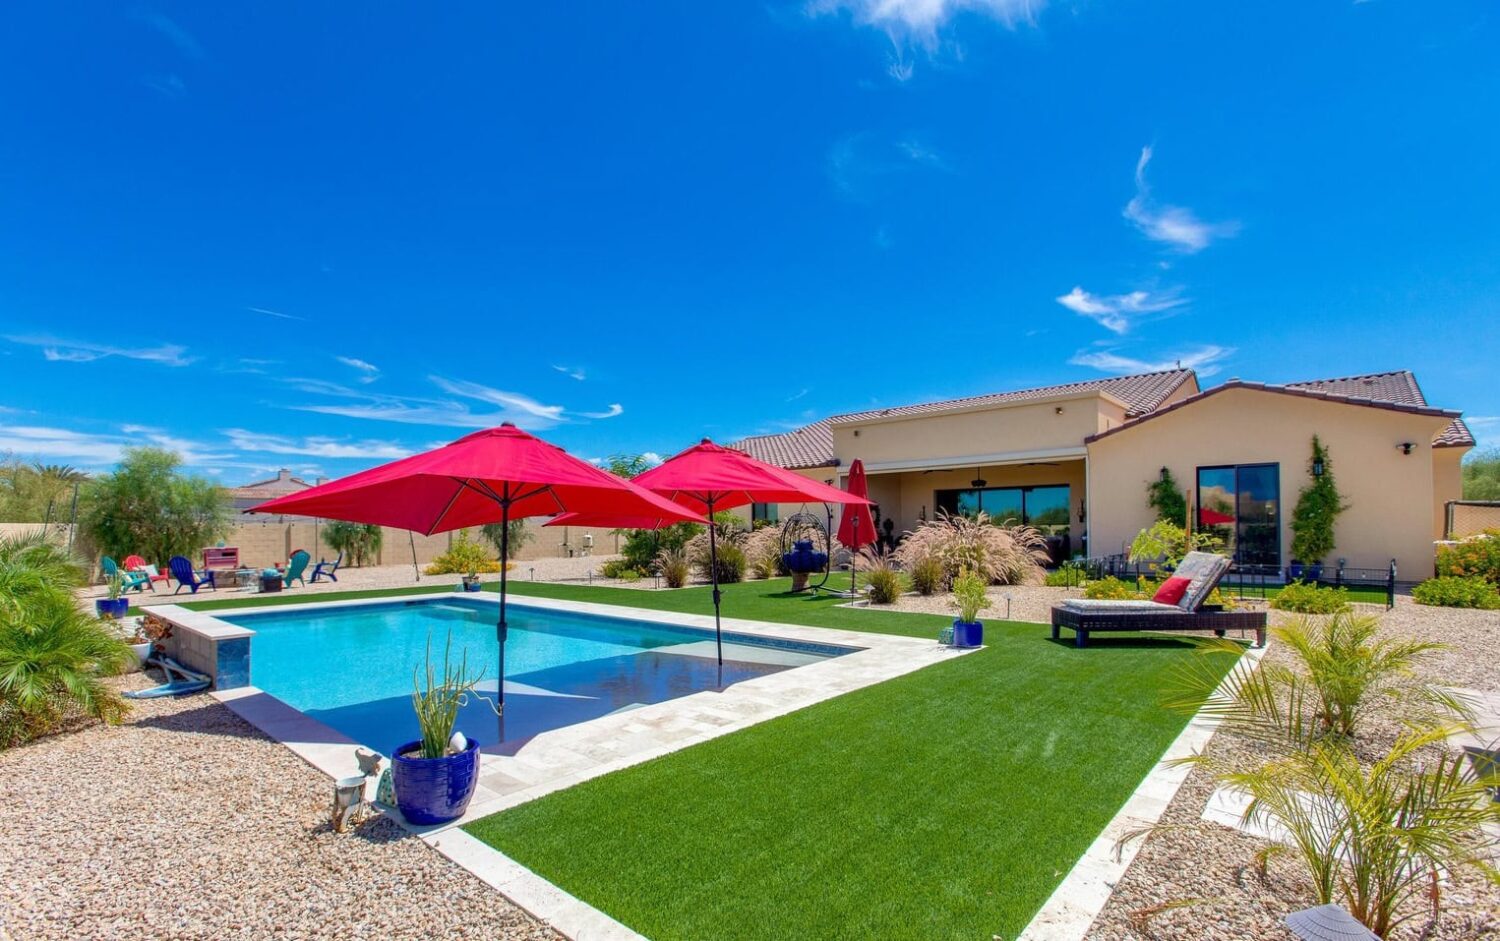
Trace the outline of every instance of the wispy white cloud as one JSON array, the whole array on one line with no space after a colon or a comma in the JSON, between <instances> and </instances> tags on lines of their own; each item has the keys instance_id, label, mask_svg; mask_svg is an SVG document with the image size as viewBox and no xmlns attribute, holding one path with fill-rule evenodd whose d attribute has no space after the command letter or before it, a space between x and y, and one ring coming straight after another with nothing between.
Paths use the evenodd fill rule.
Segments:
<instances>
[{"instance_id":1,"label":"wispy white cloud","mask_svg":"<svg viewBox=\"0 0 1500 941\"><path fill-rule=\"evenodd\" d=\"M947 172L951 169L938 151L913 136L898 140L880 139L864 131L843 137L831 145L825 156L825 172L836 189L845 195L856 199L864 196L876 181L891 175L921 169Z\"/></svg>"},{"instance_id":2,"label":"wispy white cloud","mask_svg":"<svg viewBox=\"0 0 1500 941\"><path fill-rule=\"evenodd\" d=\"M186 86L181 77L173 73L147 75L141 79L142 84L168 98L183 98L187 93Z\"/></svg>"},{"instance_id":3,"label":"wispy white cloud","mask_svg":"<svg viewBox=\"0 0 1500 941\"><path fill-rule=\"evenodd\" d=\"M1142 147L1135 174L1136 194L1126 205L1123 213L1148 239L1163 243L1184 254L1196 253L1211 244L1215 239L1234 236L1239 228L1237 221L1211 223L1200 220L1189 208L1155 203L1146 179L1146 169L1153 156L1152 147Z\"/></svg>"},{"instance_id":4,"label":"wispy white cloud","mask_svg":"<svg viewBox=\"0 0 1500 941\"><path fill-rule=\"evenodd\" d=\"M580 381L586 380L586 371L581 367L572 367L554 364L551 368L573 379Z\"/></svg>"},{"instance_id":5,"label":"wispy white cloud","mask_svg":"<svg viewBox=\"0 0 1500 941\"><path fill-rule=\"evenodd\" d=\"M118 433L96 433L44 426L0 425L0 451L10 451L27 457L44 458L60 458L86 465L107 465L118 462L127 447L154 446L177 452L185 464L197 467L215 463L235 462L235 455L205 443L178 437L153 427L129 424L120 427Z\"/></svg>"},{"instance_id":6,"label":"wispy white cloud","mask_svg":"<svg viewBox=\"0 0 1500 941\"><path fill-rule=\"evenodd\" d=\"M441 389L448 393L498 406L505 410L517 412L537 421L555 424L563 419L564 406L544 404L523 394L495 389L481 384L463 380L452 380L432 375L431 380Z\"/></svg>"},{"instance_id":7,"label":"wispy white cloud","mask_svg":"<svg viewBox=\"0 0 1500 941\"><path fill-rule=\"evenodd\" d=\"M804 387L797 392L785 398L783 402L791 402L796 401L806 396L810 391L808 388Z\"/></svg>"},{"instance_id":8,"label":"wispy white cloud","mask_svg":"<svg viewBox=\"0 0 1500 941\"><path fill-rule=\"evenodd\" d=\"M340 363L360 372L359 382L368 384L374 382L380 378L381 370L373 364L358 358L342 356L333 357Z\"/></svg>"},{"instance_id":9,"label":"wispy white cloud","mask_svg":"<svg viewBox=\"0 0 1500 941\"><path fill-rule=\"evenodd\" d=\"M612 403L607 407L606 411L600 412L584 412L578 413L584 418L600 420L612 418L623 414L624 410L622 405L618 403Z\"/></svg>"},{"instance_id":10,"label":"wispy white cloud","mask_svg":"<svg viewBox=\"0 0 1500 941\"><path fill-rule=\"evenodd\" d=\"M814 16L847 12L855 24L882 30L897 45L912 43L929 48L936 47L941 31L955 18L962 13L972 13L998 22L1009 28L1025 23L1033 23L1045 5L1045 0L813 0L807 7L808 14Z\"/></svg>"},{"instance_id":11,"label":"wispy white cloud","mask_svg":"<svg viewBox=\"0 0 1500 941\"><path fill-rule=\"evenodd\" d=\"M1117 295L1097 295L1076 286L1069 293L1055 298L1057 302L1078 314L1091 318L1110 331L1122 335L1128 332L1134 319L1142 315L1164 311L1188 303L1176 290L1153 292L1139 290Z\"/></svg>"},{"instance_id":12,"label":"wispy white cloud","mask_svg":"<svg viewBox=\"0 0 1500 941\"><path fill-rule=\"evenodd\" d=\"M252 432L241 429L229 429L224 433L234 447L243 451L322 457L332 459L344 458L355 459L391 459L403 457L413 453L410 449L394 442L381 440L349 440L318 436L309 436L298 438Z\"/></svg>"},{"instance_id":13,"label":"wispy white cloud","mask_svg":"<svg viewBox=\"0 0 1500 941\"><path fill-rule=\"evenodd\" d=\"M86 341L71 341L43 335L9 335L4 338L13 343L42 348L44 357L49 361L60 362L90 362L113 356L157 363L177 367L190 365L195 359L186 355L187 347L170 343L154 347L125 347Z\"/></svg>"},{"instance_id":14,"label":"wispy white cloud","mask_svg":"<svg viewBox=\"0 0 1500 941\"><path fill-rule=\"evenodd\" d=\"M163 35L186 56L193 59L205 59L204 49L194 36L172 19L156 10L141 8L135 11L135 17Z\"/></svg>"},{"instance_id":15,"label":"wispy white cloud","mask_svg":"<svg viewBox=\"0 0 1500 941\"><path fill-rule=\"evenodd\" d=\"M1070 364L1090 367L1105 372L1119 374L1157 372L1179 368L1193 369L1206 378L1220 371L1220 363L1235 352L1234 348L1211 345L1205 345L1186 350L1169 359L1147 360L1124 356L1108 350L1080 351L1069 360Z\"/></svg>"},{"instance_id":16,"label":"wispy white cloud","mask_svg":"<svg viewBox=\"0 0 1500 941\"><path fill-rule=\"evenodd\" d=\"M300 321L306 322L307 318L280 311L252 306L247 306L246 310L281 319Z\"/></svg>"}]
</instances>

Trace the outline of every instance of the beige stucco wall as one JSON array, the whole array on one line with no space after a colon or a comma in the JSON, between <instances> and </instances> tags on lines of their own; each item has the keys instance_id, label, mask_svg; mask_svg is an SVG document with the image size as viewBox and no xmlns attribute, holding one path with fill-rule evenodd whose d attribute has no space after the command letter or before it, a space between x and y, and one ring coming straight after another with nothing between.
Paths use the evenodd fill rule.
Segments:
<instances>
[{"instance_id":1,"label":"beige stucco wall","mask_svg":"<svg viewBox=\"0 0 1500 941\"><path fill-rule=\"evenodd\" d=\"M870 471L880 470L880 464L915 460L961 460L978 456L1080 448L1085 438L1123 420L1123 408L1113 399L1092 393L1050 398L1034 403L875 420L833 426L834 451L845 467L856 458L862 459Z\"/></svg>"},{"instance_id":2,"label":"beige stucco wall","mask_svg":"<svg viewBox=\"0 0 1500 941\"><path fill-rule=\"evenodd\" d=\"M1353 567L1381 567L1395 557L1403 579L1416 580L1432 575L1435 501L1434 462L1429 441L1448 421L1378 408L1335 403L1250 389L1229 389L1090 444L1090 554L1099 555L1121 551L1154 516L1146 503L1145 487L1166 465L1186 489L1196 486L1196 470L1199 466L1277 462L1280 466L1282 563L1290 561L1290 517L1299 492L1309 479L1306 470L1312 434L1318 434L1329 450L1339 488L1350 507L1337 521L1335 558L1345 556ZM1398 445L1406 441L1417 443L1412 455L1403 455Z\"/></svg>"},{"instance_id":3,"label":"beige stucco wall","mask_svg":"<svg viewBox=\"0 0 1500 941\"><path fill-rule=\"evenodd\" d=\"M1447 502L1462 498L1462 459L1470 448L1447 447L1431 449L1434 480L1433 503L1434 510L1433 539L1447 538Z\"/></svg>"}]
</instances>

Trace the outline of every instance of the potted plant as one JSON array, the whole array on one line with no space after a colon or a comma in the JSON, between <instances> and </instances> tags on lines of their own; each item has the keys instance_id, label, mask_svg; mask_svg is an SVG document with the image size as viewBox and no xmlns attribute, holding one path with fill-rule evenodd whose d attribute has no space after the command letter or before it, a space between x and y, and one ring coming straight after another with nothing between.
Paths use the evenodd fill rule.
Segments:
<instances>
[{"instance_id":1,"label":"potted plant","mask_svg":"<svg viewBox=\"0 0 1500 941\"><path fill-rule=\"evenodd\" d=\"M429 825L447 822L462 816L477 784L479 765L478 743L453 730L458 712L468 701L483 673L467 674L466 653L455 671L450 662L451 632L446 646L441 677L436 676L430 654L430 637L427 654L425 690L414 667L412 700L422 738L400 745L392 759L392 772L397 806L408 822L418 825Z\"/></svg>"},{"instance_id":2,"label":"potted plant","mask_svg":"<svg viewBox=\"0 0 1500 941\"><path fill-rule=\"evenodd\" d=\"M172 632L170 623L151 613L147 613L138 619L133 635L128 642L143 666L152 653L155 646L161 641L171 636Z\"/></svg>"},{"instance_id":3,"label":"potted plant","mask_svg":"<svg viewBox=\"0 0 1500 941\"><path fill-rule=\"evenodd\" d=\"M978 619L979 612L989 607L990 603L987 593L987 586L984 579L964 569L953 582L953 603L960 613L953 625L953 645L957 647L977 647L983 643L983 625Z\"/></svg>"},{"instance_id":4,"label":"potted plant","mask_svg":"<svg viewBox=\"0 0 1500 941\"><path fill-rule=\"evenodd\" d=\"M481 580L479 574L475 571L471 571L462 577L463 590L466 592L476 592L480 591L481 585Z\"/></svg>"},{"instance_id":5,"label":"potted plant","mask_svg":"<svg viewBox=\"0 0 1500 941\"><path fill-rule=\"evenodd\" d=\"M96 611L100 617L110 617L117 620L121 618L127 613L129 605L129 599L122 596L124 580L122 575L117 571L108 576L106 583L107 597L96 600Z\"/></svg>"}]
</instances>

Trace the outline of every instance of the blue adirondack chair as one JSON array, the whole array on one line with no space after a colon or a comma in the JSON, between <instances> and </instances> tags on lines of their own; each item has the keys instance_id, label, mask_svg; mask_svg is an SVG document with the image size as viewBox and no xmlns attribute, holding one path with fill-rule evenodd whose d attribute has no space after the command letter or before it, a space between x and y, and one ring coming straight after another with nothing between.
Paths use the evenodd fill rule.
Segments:
<instances>
[{"instance_id":1,"label":"blue adirondack chair","mask_svg":"<svg viewBox=\"0 0 1500 941\"><path fill-rule=\"evenodd\" d=\"M305 587L307 583L304 573L310 560L310 553L304 550L298 550L293 552L288 564L284 579L284 587L290 588L294 580L300 580Z\"/></svg>"},{"instance_id":2,"label":"blue adirondack chair","mask_svg":"<svg viewBox=\"0 0 1500 941\"><path fill-rule=\"evenodd\" d=\"M111 579L117 574L122 578L124 591L134 590L143 592L146 587L151 587L149 577L143 573L125 571L120 568L114 559L105 555L101 559L101 569L106 580Z\"/></svg>"},{"instance_id":3,"label":"blue adirondack chair","mask_svg":"<svg viewBox=\"0 0 1500 941\"><path fill-rule=\"evenodd\" d=\"M332 581L337 582L336 572L342 563L342 552L340 552L334 562L320 561L316 564L308 581L316 584L321 577L326 577Z\"/></svg>"},{"instance_id":4,"label":"blue adirondack chair","mask_svg":"<svg viewBox=\"0 0 1500 941\"><path fill-rule=\"evenodd\" d=\"M199 588L206 586L216 591L215 572L211 571L199 572L195 570L191 561L183 556L174 556L169 559L169 568L173 578L179 582L174 594L179 593L185 587L190 589L192 594L196 594Z\"/></svg>"}]
</instances>

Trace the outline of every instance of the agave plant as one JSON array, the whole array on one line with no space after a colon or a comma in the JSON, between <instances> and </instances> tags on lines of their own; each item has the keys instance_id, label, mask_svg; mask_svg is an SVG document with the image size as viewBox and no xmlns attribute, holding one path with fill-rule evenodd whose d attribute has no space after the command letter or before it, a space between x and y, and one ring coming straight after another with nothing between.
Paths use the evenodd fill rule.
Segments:
<instances>
[{"instance_id":1,"label":"agave plant","mask_svg":"<svg viewBox=\"0 0 1500 941\"><path fill-rule=\"evenodd\" d=\"M120 671L135 660L131 649L100 621L81 610L67 593L47 592L34 595L22 611L10 604L0 609L0 745L8 746L51 732L70 719L84 716L115 723L128 711L125 701L102 678Z\"/></svg>"}]
</instances>

